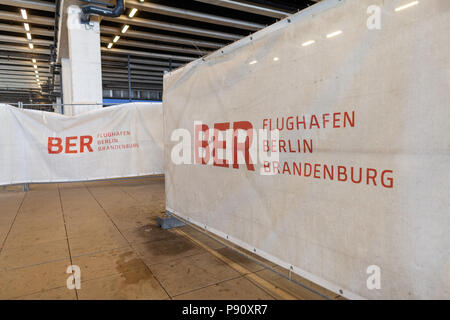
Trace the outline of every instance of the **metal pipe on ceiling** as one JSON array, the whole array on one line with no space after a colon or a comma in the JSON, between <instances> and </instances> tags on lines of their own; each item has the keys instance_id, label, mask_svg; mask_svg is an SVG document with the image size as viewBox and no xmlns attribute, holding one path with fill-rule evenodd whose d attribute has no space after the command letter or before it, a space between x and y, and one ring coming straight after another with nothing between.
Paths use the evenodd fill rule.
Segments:
<instances>
[{"instance_id":1,"label":"metal pipe on ceiling","mask_svg":"<svg viewBox=\"0 0 450 320\"><path fill-rule=\"evenodd\" d=\"M153 68L141 70L134 69L132 63L131 65L132 69L132 73L142 75L150 74L151 75L161 75L168 69L162 68L161 69L161 70ZM128 69L127 68L126 66L107 66L102 65L102 71L104 72L119 73L124 73L124 70Z\"/></svg>"},{"instance_id":2,"label":"metal pipe on ceiling","mask_svg":"<svg viewBox=\"0 0 450 320\"><path fill-rule=\"evenodd\" d=\"M146 71L144 70L153 71L161 71L163 72L169 70L169 67L160 68L156 67L150 67L150 68L146 66L131 64L132 69L135 70L141 70Z\"/></svg>"},{"instance_id":3,"label":"metal pipe on ceiling","mask_svg":"<svg viewBox=\"0 0 450 320\"><path fill-rule=\"evenodd\" d=\"M48 68L44 69L45 68L40 68L34 69L33 66L26 67L22 66L6 65L0 65L0 70L8 70L25 71L34 72L34 70L38 70L38 72L44 71L43 72L47 71L48 73Z\"/></svg>"},{"instance_id":4,"label":"metal pipe on ceiling","mask_svg":"<svg viewBox=\"0 0 450 320\"><path fill-rule=\"evenodd\" d=\"M29 42L29 40L27 38L23 37L12 36L0 35L0 41L3 42L17 43L28 44ZM41 39L33 39L33 41L32 41L34 45L47 46L49 46L53 44L53 41Z\"/></svg>"},{"instance_id":5,"label":"metal pipe on ceiling","mask_svg":"<svg viewBox=\"0 0 450 320\"><path fill-rule=\"evenodd\" d=\"M11 87L9 88L0 88L0 93L2 94L9 95L9 94L22 95L20 96L26 95L30 93L34 93L38 91L32 88L19 88Z\"/></svg>"},{"instance_id":6,"label":"metal pipe on ceiling","mask_svg":"<svg viewBox=\"0 0 450 320\"><path fill-rule=\"evenodd\" d=\"M111 68L116 69L125 68L126 66L119 62L116 63L112 62L102 62L102 68ZM167 68L150 66L146 65L139 65L145 67L140 70L146 70L155 72L162 73L167 70ZM133 63L132 66L134 66Z\"/></svg>"},{"instance_id":7,"label":"metal pipe on ceiling","mask_svg":"<svg viewBox=\"0 0 450 320\"><path fill-rule=\"evenodd\" d=\"M171 59L179 61L184 61L189 62L197 59L198 58L191 57L174 55L164 54L155 53L142 51L138 51L125 49L114 48L108 49L102 46L101 51L103 52L107 52L120 54L127 55L129 54L134 56L149 57L147 58L165 59L167 60Z\"/></svg>"},{"instance_id":8,"label":"metal pipe on ceiling","mask_svg":"<svg viewBox=\"0 0 450 320\"><path fill-rule=\"evenodd\" d=\"M266 16L274 18L284 18L291 14L291 13L280 10L274 9L269 8L245 2L241 2L229 0L194 0L196 1L204 3L236 10L250 13L260 15Z\"/></svg>"},{"instance_id":9,"label":"metal pipe on ceiling","mask_svg":"<svg viewBox=\"0 0 450 320\"><path fill-rule=\"evenodd\" d=\"M225 44L218 43L207 41L173 36L158 34L147 32L133 30L129 29L125 35L128 38L142 39L149 40L171 43L183 44L195 47L203 47L215 49L218 49L224 46ZM116 35L120 34L121 30L117 28L105 26L101 26L101 34L109 34Z\"/></svg>"},{"instance_id":10,"label":"metal pipe on ceiling","mask_svg":"<svg viewBox=\"0 0 450 320\"><path fill-rule=\"evenodd\" d=\"M135 25L149 28L165 30L174 32L190 34L212 38L225 39L223 40L235 41L240 39L244 36L222 32L200 28L193 27L184 25L180 25L171 23L148 19L136 18L129 18L124 16L120 16L122 17L114 18L106 17L102 20L115 22L132 25Z\"/></svg>"},{"instance_id":11,"label":"metal pipe on ceiling","mask_svg":"<svg viewBox=\"0 0 450 320\"><path fill-rule=\"evenodd\" d=\"M35 76L31 75L14 75L8 74L10 75L4 74L0 74L0 79L4 79L6 80L10 79L23 80L31 80L36 81L36 80ZM40 76L39 79L43 79L47 80L49 78L46 76Z\"/></svg>"},{"instance_id":12,"label":"metal pipe on ceiling","mask_svg":"<svg viewBox=\"0 0 450 320\"><path fill-rule=\"evenodd\" d=\"M39 61L42 61L49 62L49 57L45 55L34 53L30 50L28 50L29 52L28 53L22 52L11 52L5 51L0 49L0 57L8 59L27 60L35 59Z\"/></svg>"},{"instance_id":13,"label":"metal pipe on ceiling","mask_svg":"<svg viewBox=\"0 0 450 320\"><path fill-rule=\"evenodd\" d=\"M132 63L149 65L158 66L167 66L168 68L169 62L167 61L168 62L156 60L143 59L135 58L130 58L130 62ZM105 55L108 53L106 52L102 52L102 62L103 60L112 61L119 61L126 62L128 58L116 56L111 56ZM180 66L184 65L184 63L172 63L173 66Z\"/></svg>"},{"instance_id":14,"label":"metal pipe on ceiling","mask_svg":"<svg viewBox=\"0 0 450 320\"><path fill-rule=\"evenodd\" d=\"M32 66L35 64L39 66L44 66L48 67L48 64L37 61L34 64L31 60L31 59L22 60L10 59L4 59L0 58L0 65L21 65Z\"/></svg>"},{"instance_id":15,"label":"metal pipe on ceiling","mask_svg":"<svg viewBox=\"0 0 450 320\"><path fill-rule=\"evenodd\" d=\"M6 32L22 33L23 34L26 32L23 26L12 25L4 24L0 24L0 30ZM40 35L44 36L53 37L55 33L51 30L39 28L34 28L33 26L32 30L32 34L35 35Z\"/></svg>"},{"instance_id":16,"label":"metal pipe on ceiling","mask_svg":"<svg viewBox=\"0 0 450 320\"><path fill-rule=\"evenodd\" d=\"M173 46L160 44L156 44L148 42L136 41L121 39L119 45L123 46L152 49L156 50L173 52L191 54L202 56L211 52L202 50L187 48ZM106 37L101 37L101 41L104 43L108 43L111 42L111 39Z\"/></svg>"},{"instance_id":17,"label":"metal pipe on ceiling","mask_svg":"<svg viewBox=\"0 0 450 320\"><path fill-rule=\"evenodd\" d=\"M7 75L16 76L30 76L35 77L36 75L37 74L33 71L37 69L34 69L32 67L30 71L16 70L4 69L0 69L0 75L3 76ZM39 77L47 77L51 74L47 71L45 71L39 70Z\"/></svg>"},{"instance_id":18,"label":"metal pipe on ceiling","mask_svg":"<svg viewBox=\"0 0 450 320\"><path fill-rule=\"evenodd\" d=\"M4 45L0 44L0 50L11 51L23 53L29 52L31 54L41 54L50 55L50 51L49 49L45 49L39 48L30 49L26 46L20 46L8 45Z\"/></svg>"},{"instance_id":19,"label":"metal pipe on ceiling","mask_svg":"<svg viewBox=\"0 0 450 320\"><path fill-rule=\"evenodd\" d=\"M143 77L148 76L163 77L163 73L146 72L138 73L132 71L134 70L131 70L131 74L134 76L138 76ZM117 75L122 75L127 74L127 70L125 69L118 71L103 70L102 74L104 75L108 75L112 76Z\"/></svg>"},{"instance_id":20,"label":"metal pipe on ceiling","mask_svg":"<svg viewBox=\"0 0 450 320\"><path fill-rule=\"evenodd\" d=\"M132 80L136 79L145 80L149 80L162 81L163 78L161 74L161 76L139 76L131 74L130 75ZM128 79L128 74L116 74L104 73L103 75L102 73L103 79Z\"/></svg>"},{"instance_id":21,"label":"metal pipe on ceiling","mask_svg":"<svg viewBox=\"0 0 450 320\"><path fill-rule=\"evenodd\" d=\"M25 20L19 13L15 13L3 11L0 11L0 20L4 20L18 22L26 22L34 24L52 26L54 26L54 18L41 17L41 16L28 15L27 19Z\"/></svg>"},{"instance_id":22,"label":"metal pipe on ceiling","mask_svg":"<svg viewBox=\"0 0 450 320\"><path fill-rule=\"evenodd\" d=\"M159 74L163 74L164 72L168 70L168 68L159 67L147 66L144 65L143 67L132 64L131 65L132 72L134 72L138 74L145 74L151 72ZM103 65L102 69L103 71L114 72L116 71L114 70L124 70L128 67L123 65L117 66Z\"/></svg>"},{"instance_id":23,"label":"metal pipe on ceiling","mask_svg":"<svg viewBox=\"0 0 450 320\"><path fill-rule=\"evenodd\" d=\"M35 73L31 71L17 71L13 70L14 74L13 72L14 75L35 76ZM11 70L4 70L0 69L0 74L3 75L11 75L12 73ZM39 74L40 77L48 77L51 75L49 74L51 73L47 72L40 71Z\"/></svg>"},{"instance_id":24,"label":"metal pipe on ceiling","mask_svg":"<svg viewBox=\"0 0 450 320\"><path fill-rule=\"evenodd\" d=\"M139 2L134 0L130 0L126 2L126 6L131 8L132 7L137 9L143 11L180 18L226 26L254 31L264 28L265 26L261 24L220 16L185 9L167 6L146 1L147 2Z\"/></svg>"},{"instance_id":25,"label":"metal pipe on ceiling","mask_svg":"<svg viewBox=\"0 0 450 320\"><path fill-rule=\"evenodd\" d=\"M40 1L20 0L1 0L2 4L5 5L23 8L40 10L42 11L55 12L55 3L48 2L44 1Z\"/></svg>"},{"instance_id":26,"label":"metal pipe on ceiling","mask_svg":"<svg viewBox=\"0 0 450 320\"><path fill-rule=\"evenodd\" d=\"M0 79L0 83L9 83L14 84L12 83L29 84L36 84L37 87L37 82L34 80L33 79L29 80L19 80L15 79L3 80Z\"/></svg>"}]
</instances>

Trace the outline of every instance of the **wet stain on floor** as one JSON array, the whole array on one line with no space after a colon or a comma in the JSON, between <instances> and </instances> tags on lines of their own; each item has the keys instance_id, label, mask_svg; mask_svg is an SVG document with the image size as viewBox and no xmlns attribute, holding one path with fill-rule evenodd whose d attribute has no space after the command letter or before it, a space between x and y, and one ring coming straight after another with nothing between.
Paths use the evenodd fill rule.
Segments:
<instances>
[{"instance_id":1,"label":"wet stain on floor","mask_svg":"<svg viewBox=\"0 0 450 320\"><path fill-rule=\"evenodd\" d=\"M143 281L148 279L152 277L152 276L147 270L142 260L137 257L131 252L126 252L119 255L119 259L116 262L116 269L121 275L125 279L124 284L135 284L139 282L139 281Z\"/></svg>"}]
</instances>

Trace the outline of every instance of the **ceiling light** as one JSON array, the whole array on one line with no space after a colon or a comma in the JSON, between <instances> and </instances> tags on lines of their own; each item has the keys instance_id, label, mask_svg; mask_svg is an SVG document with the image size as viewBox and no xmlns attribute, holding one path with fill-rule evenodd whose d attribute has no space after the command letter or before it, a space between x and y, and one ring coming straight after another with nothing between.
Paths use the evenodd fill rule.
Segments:
<instances>
[{"instance_id":1,"label":"ceiling light","mask_svg":"<svg viewBox=\"0 0 450 320\"><path fill-rule=\"evenodd\" d=\"M24 20L27 20L27 13L25 9L21 9L21 14Z\"/></svg>"},{"instance_id":2,"label":"ceiling light","mask_svg":"<svg viewBox=\"0 0 450 320\"><path fill-rule=\"evenodd\" d=\"M342 34L342 31L340 30L333 32L327 35L327 38L331 38L339 35Z\"/></svg>"},{"instance_id":3,"label":"ceiling light","mask_svg":"<svg viewBox=\"0 0 450 320\"><path fill-rule=\"evenodd\" d=\"M113 43L109 43L107 47L109 50L113 45Z\"/></svg>"},{"instance_id":4,"label":"ceiling light","mask_svg":"<svg viewBox=\"0 0 450 320\"><path fill-rule=\"evenodd\" d=\"M122 28L121 32L124 33L128 30L129 26L130 25L126 25Z\"/></svg>"},{"instance_id":5,"label":"ceiling light","mask_svg":"<svg viewBox=\"0 0 450 320\"><path fill-rule=\"evenodd\" d=\"M118 35L114 37L113 42L114 43L115 43L120 39L120 35L119 37Z\"/></svg>"},{"instance_id":6,"label":"ceiling light","mask_svg":"<svg viewBox=\"0 0 450 320\"><path fill-rule=\"evenodd\" d=\"M414 1L409 3L396 8L395 11L397 12L411 7L419 4L419 1Z\"/></svg>"},{"instance_id":7,"label":"ceiling light","mask_svg":"<svg viewBox=\"0 0 450 320\"><path fill-rule=\"evenodd\" d=\"M135 17L134 16L138 10L135 8L134 8L130 11L129 16L129 18Z\"/></svg>"},{"instance_id":8,"label":"ceiling light","mask_svg":"<svg viewBox=\"0 0 450 320\"><path fill-rule=\"evenodd\" d=\"M37 69L37 65L35 63L34 68Z\"/></svg>"},{"instance_id":9,"label":"ceiling light","mask_svg":"<svg viewBox=\"0 0 450 320\"><path fill-rule=\"evenodd\" d=\"M258 63L258 61L256 60L251 61L249 64L252 65Z\"/></svg>"},{"instance_id":10,"label":"ceiling light","mask_svg":"<svg viewBox=\"0 0 450 320\"><path fill-rule=\"evenodd\" d=\"M34 63L36 63L36 59L33 58L32 61Z\"/></svg>"},{"instance_id":11,"label":"ceiling light","mask_svg":"<svg viewBox=\"0 0 450 320\"><path fill-rule=\"evenodd\" d=\"M279 57L275 57L274 56L273 61L279 61Z\"/></svg>"},{"instance_id":12,"label":"ceiling light","mask_svg":"<svg viewBox=\"0 0 450 320\"><path fill-rule=\"evenodd\" d=\"M32 43L29 43L29 48L31 49L35 48L34 47Z\"/></svg>"},{"instance_id":13,"label":"ceiling light","mask_svg":"<svg viewBox=\"0 0 450 320\"><path fill-rule=\"evenodd\" d=\"M26 35L28 40L32 40L31 33L27 32Z\"/></svg>"},{"instance_id":14,"label":"ceiling light","mask_svg":"<svg viewBox=\"0 0 450 320\"><path fill-rule=\"evenodd\" d=\"M35 70L35 73L38 74L38 72L39 71Z\"/></svg>"},{"instance_id":15,"label":"ceiling light","mask_svg":"<svg viewBox=\"0 0 450 320\"><path fill-rule=\"evenodd\" d=\"M315 40L310 40L305 42L301 45L305 47L311 45L315 43Z\"/></svg>"},{"instance_id":16,"label":"ceiling light","mask_svg":"<svg viewBox=\"0 0 450 320\"><path fill-rule=\"evenodd\" d=\"M24 23L24 27L26 31L30 31L30 28L28 23Z\"/></svg>"}]
</instances>

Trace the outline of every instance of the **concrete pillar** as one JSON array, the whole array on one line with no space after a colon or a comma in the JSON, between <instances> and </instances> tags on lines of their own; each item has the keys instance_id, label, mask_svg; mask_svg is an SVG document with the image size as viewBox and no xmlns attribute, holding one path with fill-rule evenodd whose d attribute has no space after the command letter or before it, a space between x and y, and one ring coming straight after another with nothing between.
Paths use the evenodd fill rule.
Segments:
<instances>
[{"instance_id":1,"label":"concrete pillar","mask_svg":"<svg viewBox=\"0 0 450 320\"><path fill-rule=\"evenodd\" d=\"M64 106L64 114L70 115L74 115L91 110L101 108L102 98L102 80L101 65L100 32L99 21L92 17L90 24L84 24L80 23L80 17L81 9L77 6L72 5L68 7L67 12L68 60L63 58L61 60L63 81L63 98L65 104L71 104L74 106Z\"/></svg>"},{"instance_id":2,"label":"concrete pillar","mask_svg":"<svg viewBox=\"0 0 450 320\"><path fill-rule=\"evenodd\" d=\"M53 104L53 108L55 113L57 113L61 114L62 112L61 102L61 98L59 97L56 98L56 103Z\"/></svg>"},{"instance_id":3,"label":"concrete pillar","mask_svg":"<svg viewBox=\"0 0 450 320\"><path fill-rule=\"evenodd\" d=\"M71 80L71 75L70 62L68 58L61 58L61 69L62 89L63 103L64 105L62 109L62 113L66 115L73 115L73 106L69 105L72 104L72 98L71 93L72 89Z\"/></svg>"}]
</instances>

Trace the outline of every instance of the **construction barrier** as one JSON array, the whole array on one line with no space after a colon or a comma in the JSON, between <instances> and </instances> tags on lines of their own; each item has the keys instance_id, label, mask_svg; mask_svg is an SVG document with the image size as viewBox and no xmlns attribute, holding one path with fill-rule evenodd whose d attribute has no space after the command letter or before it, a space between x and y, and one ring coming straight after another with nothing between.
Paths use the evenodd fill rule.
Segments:
<instances>
[{"instance_id":1,"label":"construction barrier","mask_svg":"<svg viewBox=\"0 0 450 320\"><path fill-rule=\"evenodd\" d=\"M82 181L159 174L164 173L163 152L163 136L162 103L130 103L91 111L75 116L66 116L55 113L41 111L20 109L9 105L0 105L0 185L28 183Z\"/></svg>"},{"instance_id":2,"label":"construction barrier","mask_svg":"<svg viewBox=\"0 0 450 320\"><path fill-rule=\"evenodd\" d=\"M411 1L403 0L326 0L164 76L165 157L167 210L335 292L349 298L450 299L450 214L450 135L449 116L450 104L449 77L450 55L450 0Z\"/></svg>"}]
</instances>

